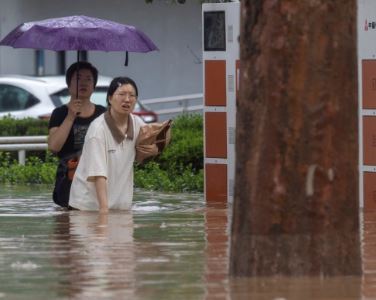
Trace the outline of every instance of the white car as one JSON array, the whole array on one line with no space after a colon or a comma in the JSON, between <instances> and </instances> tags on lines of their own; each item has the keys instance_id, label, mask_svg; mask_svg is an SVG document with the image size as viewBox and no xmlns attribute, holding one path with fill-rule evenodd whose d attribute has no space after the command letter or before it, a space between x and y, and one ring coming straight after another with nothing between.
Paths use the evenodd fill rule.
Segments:
<instances>
[{"instance_id":1,"label":"white car","mask_svg":"<svg viewBox=\"0 0 376 300\"><path fill-rule=\"evenodd\" d=\"M0 77L0 118L9 115L15 118L28 118L26 117L45 119L49 119L53 109L69 101L69 95L67 86L65 80L65 76L43 76L39 77L18 75L5 75ZM109 77L99 76L96 88L91 98L94 103L107 107L106 100L107 90L112 78ZM134 114L139 115L146 123L157 122L157 116L154 112L149 110L138 101L134 110Z\"/></svg>"}]
</instances>

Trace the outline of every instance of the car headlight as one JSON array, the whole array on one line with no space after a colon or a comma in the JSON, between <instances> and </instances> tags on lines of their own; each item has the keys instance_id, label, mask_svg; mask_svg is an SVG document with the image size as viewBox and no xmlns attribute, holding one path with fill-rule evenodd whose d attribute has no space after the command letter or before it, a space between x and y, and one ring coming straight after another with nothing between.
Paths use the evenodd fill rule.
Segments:
<instances>
[{"instance_id":1,"label":"car headlight","mask_svg":"<svg viewBox=\"0 0 376 300\"><path fill-rule=\"evenodd\" d=\"M149 123L157 121L156 120L156 118L152 115L141 115L142 118L145 123Z\"/></svg>"}]
</instances>

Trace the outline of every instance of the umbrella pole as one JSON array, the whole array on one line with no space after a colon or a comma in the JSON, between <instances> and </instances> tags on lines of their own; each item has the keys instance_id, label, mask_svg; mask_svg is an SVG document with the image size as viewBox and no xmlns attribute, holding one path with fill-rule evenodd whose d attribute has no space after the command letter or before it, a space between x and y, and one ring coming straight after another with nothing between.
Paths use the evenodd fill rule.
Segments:
<instances>
[{"instance_id":1,"label":"umbrella pole","mask_svg":"<svg viewBox=\"0 0 376 300\"><path fill-rule=\"evenodd\" d=\"M78 93L79 77L79 63L78 65L80 58L79 50L77 50L77 57L76 74L76 99L78 99ZM80 115L80 112L77 112L76 116Z\"/></svg>"},{"instance_id":2,"label":"umbrella pole","mask_svg":"<svg viewBox=\"0 0 376 300\"><path fill-rule=\"evenodd\" d=\"M79 50L77 50L77 58L76 73L76 99L78 99L78 87L79 79L78 77L79 73L78 75L79 69L79 65L78 65L80 57L79 52Z\"/></svg>"}]
</instances>

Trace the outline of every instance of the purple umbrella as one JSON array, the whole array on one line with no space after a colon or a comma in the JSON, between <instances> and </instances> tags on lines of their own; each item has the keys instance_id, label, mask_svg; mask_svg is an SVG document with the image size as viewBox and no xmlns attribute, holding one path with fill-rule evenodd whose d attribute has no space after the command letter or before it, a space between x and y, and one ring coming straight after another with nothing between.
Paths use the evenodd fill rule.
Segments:
<instances>
[{"instance_id":1,"label":"purple umbrella","mask_svg":"<svg viewBox=\"0 0 376 300\"><path fill-rule=\"evenodd\" d=\"M158 49L151 39L142 32L133 26L117 23L112 21L84 16L67 16L69 17L56 18L24 23L18 26L0 41L0 45L9 46L16 48L21 48L42 49L58 51L71 50L77 50L77 61L79 61L79 51L91 50L106 51L126 51L126 59L125 66L128 62L128 52L140 52L144 53Z\"/></svg>"},{"instance_id":2,"label":"purple umbrella","mask_svg":"<svg viewBox=\"0 0 376 300\"><path fill-rule=\"evenodd\" d=\"M22 48L43 49L59 51L68 50L89 50L112 51L146 52L158 49L154 43L141 31L132 26L122 24L106 20L84 16L67 16L69 17L55 18L32 22L24 23L18 26L0 41L0 45L11 46L15 48Z\"/></svg>"}]
</instances>

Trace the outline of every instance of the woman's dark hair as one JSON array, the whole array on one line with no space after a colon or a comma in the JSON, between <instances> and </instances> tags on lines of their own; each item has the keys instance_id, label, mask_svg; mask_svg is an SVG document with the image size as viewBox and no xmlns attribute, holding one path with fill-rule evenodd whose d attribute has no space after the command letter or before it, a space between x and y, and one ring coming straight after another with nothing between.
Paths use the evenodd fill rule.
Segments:
<instances>
[{"instance_id":1,"label":"woman's dark hair","mask_svg":"<svg viewBox=\"0 0 376 300\"><path fill-rule=\"evenodd\" d=\"M84 62L78 62L74 63L67 69L66 74L66 82L68 87L70 86L73 75L77 70L87 69L88 70L91 72L94 80L94 87L96 86L98 78L98 71L91 63L82 61Z\"/></svg>"},{"instance_id":2,"label":"woman's dark hair","mask_svg":"<svg viewBox=\"0 0 376 300\"><path fill-rule=\"evenodd\" d=\"M136 95L138 98L138 89L136 84L131 78L127 77L115 77L111 82L107 92L107 96L106 101L107 101L107 105L110 106L109 99L110 96L114 96L113 95L117 89L118 88L123 85L128 84L132 85L135 90Z\"/></svg>"}]
</instances>

